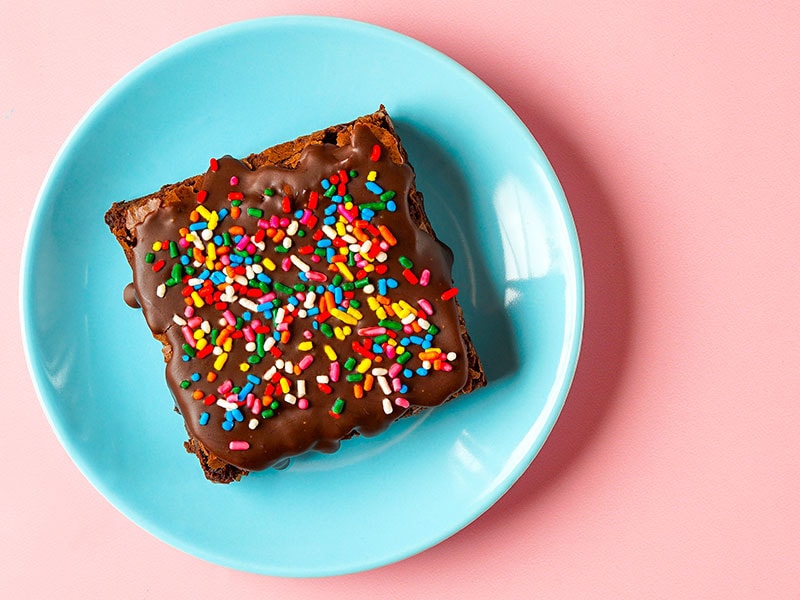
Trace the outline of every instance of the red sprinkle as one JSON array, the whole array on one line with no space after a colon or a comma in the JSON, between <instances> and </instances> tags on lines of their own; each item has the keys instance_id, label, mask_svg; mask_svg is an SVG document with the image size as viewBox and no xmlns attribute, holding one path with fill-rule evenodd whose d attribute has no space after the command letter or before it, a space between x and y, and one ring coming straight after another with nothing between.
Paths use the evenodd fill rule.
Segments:
<instances>
[{"instance_id":1,"label":"red sprinkle","mask_svg":"<svg viewBox=\"0 0 800 600\"><path fill-rule=\"evenodd\" d=\"M374 162L378 161L380 158L381 154L381 150L380 145L377 144L373 145L372 150L370 156L370 160Z\"/></svg>"},{"instance_id":2,"label":"red sprinkle","mask_svg":"<svg viewBox=\"0 0 800 600\"><path fill-rule=\"evenodd\" d=\"M197 202L201 204L205 201L208 195L207 191L205 190L200 190L197 195Z\"/></svg>"},{"instance_id":3,"label":"red sprinkle","mask_svg":"<svg viewBox=\"0 0 800 600\"><path fill-rule=\"evenodd\" d=\"M312 191L310 194L308 204L308 208L312 210L316 209L317 207L319 195L316 191Z\"/></svg>"},{"instance_id":4,"label":"red sprinkle","mask_svg":"<svg viewBox=\"0 0 800 600\"><path fill-rule=\"evenodd\" d=\"M282 201L282 209L284 213L288 213L291 212L291 201L289 197L285 195Z\"/></svg>"},{"instance_id":5,"label":"red sprinkle","mask_svg":"<svg viewBox=\"0 0 800 600\"><path fill-rule=\"evenodd\" d=\"M211 157L210 162L210 170L216 172L219 168L217 159Z\"/></svg>"},{"instance_id":6,"label":"red sprinkle","mask_svg":"<svg viewBox=\"0 0 800 600\"><path fill-rule=\"evenodd\" d=\"M446 301L454 297L458 294L458 288L454 287L452 287L447 290L441 294L441 299Z\"/></svg>"},{"instance_id":7,"label":"red sprinkle","mask_svg":"<svg viewBox=\"0 0 800 600\"><path fill-rule=\"evenodd\" d=\"M406 280L413 285L415 285L420 281L417 277L409 268L405 268L402 273Z\"/></svg>"}]
</instances>

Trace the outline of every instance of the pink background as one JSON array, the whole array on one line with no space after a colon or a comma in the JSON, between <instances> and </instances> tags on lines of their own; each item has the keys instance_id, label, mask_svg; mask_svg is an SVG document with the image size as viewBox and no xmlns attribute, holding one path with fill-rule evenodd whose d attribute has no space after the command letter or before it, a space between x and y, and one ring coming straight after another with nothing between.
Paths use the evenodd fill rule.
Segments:
<instances>
[{"instance_id":1,"label":"pink background","mask_svg":"<svg viewBox=\"0 0 800 600\"><path fill-rule=\"evenodd\" d=\"M0 32L0 178L3 182L2 309L8 316L0 365L6 387L0 452L5 464L0 503L0 594L4 597L75 597L320 598L605 597L622 598L800 598L800 301L797 228L800 223L800 13L796 2L692 1L493 2L408 0L388 6L381 2L157 2L3 1ZM79 118L108 87L144 59L185 37L222 24L266 15L313 12L361 19L408 34L452 56L494 88L524 120L551 159L571 203L585 254L587 318L582 358L564 412L539 457L506 496L467 529L422 554L375 571L330 579L294 580L242 574L187 556L145 533L110 506L80 474L56 440L35 397L21 351L16 287L22 241L35 196L55 153Z\"/></svg>"}]
</instances>

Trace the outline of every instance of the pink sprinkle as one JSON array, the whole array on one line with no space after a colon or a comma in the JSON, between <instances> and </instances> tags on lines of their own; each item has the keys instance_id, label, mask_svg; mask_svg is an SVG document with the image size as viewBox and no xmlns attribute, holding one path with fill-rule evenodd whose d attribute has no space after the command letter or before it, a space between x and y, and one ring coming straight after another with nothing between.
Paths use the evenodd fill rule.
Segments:
<instances>
[{"instance_id":1,"label":"pink sprinkle","mask_svg":"<svg viewBox=\"0 0 800 600\"><path fill-rule=\"evenodd\" d=\"M230 179L230 185L233 186L239 185L238 184L239 182L238 177L234 176L233 175Z\"/></svg>"},{"instance_id":2,"label":"pink sprinkle","mask_svg":"<svg viewBox=\"0 0 800 600\"><path fill-rule=\"evenodd\" d=\"M229 449L232 451L242 451L250 449L250 444L246 441L234 440L229 443Z\"/></svg>"},{"instance_id":3,"label":"pink sprinkle","mask_svg":"<svg viewBox=\"0 0 800 600\"><path fill-rule=\"evenodd\" d=\"M289 257L285 257L282 261L281 263L281 267L283 271L287 272L290 270L291 266L291 261Z\"/></svg>"},{"instance_id":4,"label":"pink sprinkle","mask_svg":"<svg viewBox=\"0 0 800 600\"><path fill-rule=\"evenodd\" d=\"M234 326L236 325L236 319L232 312L230 310L226 310L223 314L223 316L226 321L229 325Z\"/></svg>"},{"instance_id":5,"label":"pink sprinkle","mask_svg":"<svg viewBox=\"0 0 800 600\"><path fill-rule=\"evenodd\" d=\"M329 375L332 382L338 382L340 375L340 365L338 361L334 361L330 364Z\"/></svg>"},{"instance_id":6,"label":"pink sprinkle","mask_svg":"<svg viewBox=\"0 0 800 600\"><path fill-rule=\"evenodd\" d=\"M312 214L310 210L306 209L304 209L303 213L300 219L300 223L305 225L307 223L308 219L311 215Z\"/></svg>"},{"instance_id":7,"label":"pink sprinkle","mask_svg":"<svg viewBox=\"0 0 800 600\"><path fill-rule=\"evenodd\" d=\"M373 337L387 333L386 332L386 327L375 326L371 327L360 328L357 335L369 337Z\"/></svg>"},{"instance_id":8,"label":"pink sprinkle","mask_svg":"<svg viewBox=\"0 0 800 600\"><path fill-rule=\"evenodd\" d=\"M226 266L230 266L230 259L229 255L226 254L219 257L219 259L220 263Z\"/></svg>"},{"instance_id":9,"label":"pink sprinkle","mask_svg":"<svg viewBox=\"0 0 800 600\"><path fill-rule=\"evenodd\" d=\"M391 359L395 358L396 354L395 347L391 345L387 344L384 345L384 350L388 358Z\"/></svg>"},{"instance_id":10,"label":"pink sprinkle","mask_svg":"<svg viewBox=\"0 0 800 600\"><path fill-rule=\"evenodd\" d=\"M245 251L252 255L254 254L257 248L256 247L252 242L250 242L245 249Z\"/></svg>"},{"instance_id":11,"label":"pink sprinkle","mask_svg":"<svg viewBox=\"0 0 800 600\"><path fill-rule=\"evenodd\" d=\"M284 217L280 219L279 223L280 227L285 228L290 224L290 220L286 217Z\"/></svg>"},{"instance_id":12,"label":"pink sprinkle","mask_svg":"<svg viewBox=\"0 0 800 600\"><path fill-rule=\"evenodd\" d=\"M220 395L224 395L226 394L232 389L233 385L231 380L227 380L221 384L217 389L217 390Z\"/></svg>"},{"instance_id":13,"label":"pink sprinkle","mask_svg":"<svg viewBox=\"0 0 800 600\"><path fill-rule=\"evenodd\" d=\"M243 327L243 332L245 339L249 342L253 342L256 340L256 336L252 329L249 327L245 327L244 329Z\"/></svg>"},{"instance_id":14,"label":"pink sprinkle","mask_svg":"<svg viewBox=\"0 0 800 600\"><path fill-rule=\"evenodd\" d=\"M310 281L319 282L324 282L327 280L327 276L323 273L318 272L314 271L307 271L306 276ZM312 255L312 261L314 256L319 257L318 255Z\"/></svg>"},{"instance_id":15,"label":"pink sprinkle","mask_svg":"<svg viewBox=\"0 0 800 600\"><path fill-rule=\"evenodd\" d=\"M184 326L180 329L182 329L183 334L186 341L192 348L196 348L196 341L194 338L192 329L188 326Z\"/></svg>"},{"instance_id":16,"label":"pink sprinkle","mask_svg":"<svg viewBox=\"0 0 800 600\"><path fill-rule=\"evenodd\" d=\"M398 392L402 389L402 383L399 378L396 378L392 379L392 387L393 391Z\"/></svg>"},{"instance_id":17,"label":"pink sprinkle","mask_svg":"<svg viewBox=\"0 0 800 600\"><path fill-rule=\"evenodd\" d=\"M178 240L178 244L180 248L184 249L188 248L191 244L184 238L182 238Z\"/></svg>"},{"instance_id":18,"label":"pink sprinkle","mask_svg":"<svg viewBox=\"0 0 800 600\"><path fill-rule=\"evenodd\" d=\"M434 311L432 305L427 299L423 298L418 300L418 303L425 313L429 315L433 315Z\"/></svg>"},{"instance_id":19,"label":"pink sprinkle","mask_svg":"<svg viewBox=\"0 0 800 600\"><path fill-rule=\"evenodd\" d=\"M309 330L304 330L303 335L305 339L309 340L313 338L313 333Z\"/></svg>"},{"instance_id":20,"label":"pink sprinkle","mask_svg":"<svg viewBox=\"0 0 800 600\"><path fill-rule=\"evenodd\" d=\"M244 250L249 242L250 239L248 235L243 235L239 242L237 243L236 248L238 250Z\"/></svg>"},{"instance_id":21,"label":"pink sprinkle","mask_svg":"<svg viewBox=\"0 0 800 600\"><path fill-rule=\"evenodd\" d=\"M420 275L419 280L420 285L425 286L429 285L430 279L430 272L428 269L424 269Z\"/></svg>"},{"instance_id":22,"label":"pink sprinkle","mask_svg":"<svg viewBox=\"0 0 800 600\"><path fill-rule=\"evenodd\" d=\"M194 317L190 317L187 321L187 324L193 329L197 329L202 323L202 318L198 316L192 316Z\"/></svg>"},{"instance_id":23,"label":"pink sprinkle","mask_svg":"<svg viewBox=\"0 0 800 600\"><path fill-rule=\"evenodd\" d=\"M352 222L354 219L353 215L345 208L343 204L339 204L337 207L338 212L349 222Z\"/></svg>"},{"instance_id":24,"label":"pink sprinkle","mask_svg":"<svg viewBox=\"0 0 800 600\"><path fill-rule=\"evenodd\" d=\"M258 227L262 229L268 229L270 226L269 221L264 219L259 219L257 223Z\"/></svg>"},{"instance_id":25,"label":"pink sprinkle","mask_svg":"<svg viewBox=\"0 0 800 600\"><path fill-rule=\"evenodd\" d=\"M318 263L321 261L321 257L320 256L316 254L312 254L311 257L312 262L317 263Z\"/></svg>"},{"instance_id":26,"label":"pink sprinkle","mask_svg":"<svg viewBox=\"0 0 800 600\"><path fill-rule=\"evenodd\" d=\"M289 325L287 322L282 322L277 325L276 330L280 332L284 331L288 331Z\"/></svg>"},{"instance_id":27,"label":"pink sprinkle","mask_svg":"<svg viewBox=\"0 0 800 600\"><path fill-rule=\"evenodd\" d=\"M184 311L184 315L187 319L188 318L192 317L194 314L194 307L192 306L187 305Z\"/></svg>"},{"instance_id":28,"label":"pink sprinkle","mask_svg":"<svg viewBox=\"0 0 800 600\"><path fill-rule=\"evenodd\" d=\"M238 394L231 393L233 394L230 394L225 398L227 402L233 403L237 403L238 399Z\"/></svg>"},{"instance_id":29,"label":"pink sprinkle","mask_svg":"<svg viewBox=\"0 0 800 600\"><path fill-rule=\"evenodd\" d=\"M402 397L399 397L395 399L395 404L400 407L403 408L407 408L411 405L410 404L406 399Z\"/></svg>"},{"instance_id":30,"label":"pink sprinkle","mask_svg":"<svg viewBox=\"0 0 800 600\"><path fill-rule=\"evenodd\" d=\"M313 355L309 354L308 354L303 357L303 358L298 364L299 368L302 370L306 369L309 366L313 363L314 359Z\"/></svg>"},{"instance_id":31,"label":"pink sprinkle","mask_svg":"<svg viewBox=\"0 0 800 600\"><path fill-rule=\"evenodd\" d=\"M279 219L276 215L272 215L269 221L269 225L274 228L278 228L280 225Z\"/></svg>"},{"instance_id":32,"label":"pink sprinkle","mask_svg":"<svg viewBox=\"0 0 800 600\"><path fill-rule=\"evenodd\" d=\"M441 370L443 371L450 372L452 371L453 367L451 363L444 362L441 366Z\"/></svg>"},{"instance_id":33,"label":"pink sprinkle","mask_svg":"<svg viewBox=\"0 0 800 600\"><path fill-rule=\"evenodd\" d=\"M389 369L388 373L391 378L396 378L402 369L402 365L398 363L394 363Z\"/></svg>"},{"instance_id":34,"label":"pink sprinkle","mask_svg":"<svg viewBox=\"0 0 800 600\"><path fill-rule=\"evenodd\" d=\"M258 414L261 412L262 408L262 404L260 399L256 397L251 408L252 413L254 414Z\"/></svg>"},{"instance_id":35,"label":"pink sprinkle","mask_svg":"<svg viewBox=\"0 0 800 600\"><path fill-rule=\"evenodd\" d=\"M410 335L414 333L414 331L410 324L407 324L403 326L403 332Z\"/></svg>"},{"instance_id":36,"label":"pink sprinkle","mask_svg":"<svg viewBox=\"0 0 800 600\"><path fill-rule=\"evenodd\" d=\"M254 394L250 393L246 395L245 403L248 408L252 408L255 398Z\"/></svg>"},{"instance_id":37,"label":"pink sprinkle","mask_svg":"<svg viewBox=\"0 0 800 600\"><path fill-rule=\"evenodd\" d=\"M297 407L302 410L306 410L308 408L309 404L307 399L305 398L300 398L297 402Z\"/></svg>"}]
</instances>

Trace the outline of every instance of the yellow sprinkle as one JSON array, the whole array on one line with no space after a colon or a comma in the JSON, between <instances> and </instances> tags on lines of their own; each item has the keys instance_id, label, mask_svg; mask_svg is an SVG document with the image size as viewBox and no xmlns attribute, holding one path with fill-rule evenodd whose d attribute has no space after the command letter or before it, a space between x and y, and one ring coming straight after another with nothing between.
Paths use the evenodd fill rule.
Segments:
<instances>
[{"instance_id":1,"label":"yellow sprinkle","mask_svg":"<svg viewBox=\"0 0 800 600\"><path fill-rule=\"evenodd\" d=\"M352 328L349 326L343 326L342 329L345 335L348 336L352 333Z\"/></svg>"},{"instance_id":2,"label":"yellow sprinkle","mask_svg":"<svg viewBox=\"0 0 800 600\"><path fill-rule=\"evenodd\" d=\"M208 341L204 338L198 339L198 340L196 344L196 350L200 351L201 350L206 346L208 345Z\"/></svg>"},{"instance_id":3,"label":"yellow sprinkle","mask_svg":"<svg viewBox=\"0 0 800 600\"><path fill-rule=\"evenodd\" d=\"M338 326L334 328L334 334L337 339L341 341L344 341L346 337L341 327Z\"/></svg>"},{"instance_id":4,"label":"yellow sprinkle","mask_svg":"<svg viewBox=\"0 0 800 600\"><path fill-rule=\"evenodd\" d=\"M401 319L405 317L410 313L398 303L394 302L391 306L397 316L399 316Z\"/></svg>"},{"instance_id":5,"label":"yellow sprinkle","mask_svg":"<svg viewBox=\"0 0 800 600\"><path fill-rule=\"evenodd\" d=\"M207 221L211 218L212 214L211 213L206 207L202 205L198 205L195 210Z\"/></svg>"},{"instance_id":6,"label":"yellow sprinkle","mask_svg":"<svg viewBox=\"0 0 800 600\"><path fill-rule=\"evenodd\" d=\"M340 219L335 225L336 229L337 232L339 236L343 236L347 234L343 220Z\"/></svg>"},{"instance_id":7,"label":"yellow sprinkle","mask_svg":"<svg viewBox=\"0 0 800 600\"><path fill-rule=\"evenodd\" d=\"M336 361L338 357L338 356L335 351L331 346L325 344L324 349L324 350L328 358L332 361Z\"/></svg>"},{"instance_id":8,"label":"yellow sprinkle","mask_svg":"<svg viewBox=\"0 0 800 600\"><path fill-rule=\"evenodd\" d=\"M377 177L377 172L373 170L367 174L367 180L370 181L375 181Z\"/></svg>"},{"instance_id":9,"label":"yellow sprinkle","mask_svg":"<svg viewBox=\"0 0 800 600\"><path fill-rule=\"evenodd\" d=\"M363 270L368 273L373 272L375 268L375 267L372 263L364 265ZM364 257L367 258L369 257Z\"/></svg>"},{"instance_id":10,"label":"yellow sprinkle","mask_svg":"<svg viewBox=\"0 0 800 600\"><path fill-rule=\"evenodd\" d=\"M229 337L228 337L223 344L223 350L226 352L230 352L232 348L233 339Z\"/></svg>"},{"instance_id":11,"label":"yellow sprinkle","mask_svg":"<svg viewBox=\"0 0 800 600\"><path fill-rule=\"evenodd\" d=\"M195 235L191 233L186 233L185 237L184 235L186 242L192 243L195 239Z\"/></svg>"},{"instance_id":12,"label":"yellow sprinkle","mask_svg":"<svg viewBox=\"0 0 800 600\"><path fill-rule=\"evenodd\" d=\"M362 313L355 308L351 306L349 306L346 313L358 321L362 319L363 319L363 317Z\"/></svg>"},{"instance_id":13,"label":"yellow sprinkle","mask_svg":"<svg viewBox=\"0 0 800 600\"><path fill-rule=\"evenodd\" d=\"M289 392L291 388L289 382L287 378L284 377L280 379L280 386L283 393L285 394Z\"/></svg>"},{"instance_id":14,"label":"yellow sprinkle","mask_svg":"<svg viewBox=\"0 0 800 600\"><path fill-rule=\"evenodd\" d=\"M406 350L404 346L401 345L396 347L396 351L398 355L403 354L405 351Z\"/></svg>"},{"instance_id":15,"label":"yellow sprinkle","mask_svg":"<svg viewBox=\"0 0 800 600\"><path fill-rule=\"evenodd\" d=\"M218 225L219 217L218 213L214 210L211 214L211 216L208 220L208 226L207 224L208 229L213 231L216 227Z\"/></svg>"},{"instance_id":16,"label":"yellow sprinkle","mask_svg":"<svg viewBox=\"0 0 800 600\"><path fill-rule=\"evenodd\" d=\"M337 267L340 273L344 276L346 280L350 281L354 281L354 277L348 267L343 263L337 263Z\"/></svg>"},{"instance_id":17,"label":"yellow sprinkle","mask_svg":"<svg viewBox=\"0 0 800 600\"><path fill-rule=\"evenodd\" d=\"M380 308L380 305L377 300L374 296L368 296L367 301L368 305L371 310L376 311Z\"/></svg>"},{"instance_id":18,"label":"yellow sprinkle","mask_svg":"<svg viewBox=\"0 0 800 600\"><path fill-rule=\"evenodd\" d=\"M152 250L156 252L160 251L162 249L162 245L161 241L155 241L152 246Z\"/></svg>"},{"instance_id":19,"label":"yellow sprinkle","mask_svg":"<svg viewBox=\"0 0 800 600\"><path fill-rule=\"evenodd\" d=\"M275 263L273 261L266 257L265 256L262 260L261 264L269 271L273 271L277 268L276 267Z\"/></svg>"},{"instance_id":20,"label":"yellow sprinkle","mask_svg":"<svg viewBox=\"0 0 800 600\"><path fill-rule=\"evenodd\" d=\"M240 363L239 367L241 372L246 372L250 369L250 365L247 363Z\"/></svg>"},{"instance_id":21,"label":"yellow sprinkle","mask_svg":"<svg viewBox=\"0 0 800 600\"><path fill-rule=\"evenodd\" d=\"M376 315L379 319L383 320L388 318L388 316L385 310L382 306L379 306L378 310L375 311Z\"/></svg>"},{"instance_id":22,"label":"yellow sprinkle","mask_svg":"<svg viewBox=\"0 0 800 600\"><path fill-rule=\"evenodd\" d=\"M216 250L215 246L213 242L209 242L206 247L207 249L207 258L213 261L216 260L217 255L216 254Z\"/></svg>"},{"instance_id":23,"label":"yellow sprinkle","mask_svg":"<svg viewBox=\"0 0 800 600\"><path fill-rule=\"evenodd\" d=\"M204 332L200 329L198 329L193 332L193 337L195 340L199 340L204 336Z\"/></svg>"},{"instance_id":24,"label":"yellow sprinkle","mask_svg":"<svg viewBox=\"0 0 800 600\"><path fill-rule=\"evenodd\" d=\"M418 311L412 306L408 304L405 300L400 300L399 303L400 306L405 309L407 314L411 313L415 315L416 315Z\"/></svg>"},{"instance_id":25,"label":"yellow sprinkle","mask_svg":"<svg viewBox=\"0 0 800 600\"><path fill-rule=\"evenodd\" d=\"M192 292L191 297L194 303L195 307L199 308L203 307L205 303L196 291Z\"/></svg>"},{"instance_id":26,"label":"yellow sprinkle","mask_svg":"<svg viewBox=\"0 0 800 600\"><path fill-rule=\"evenodd\" d=\"M302 342L298 344L298 350L303 351L308 351L312 349L313 349L313 342L307 340Z\"/></svg>"},{"instance_id":27,"label":"yellow sprinkle","mask_svg":"<svg viewBox=\"0 0 800 600\"><path fill-rule=\"evenodd\" d=\"M357 325L358 321L348 314L335 307L331 307L329 311L331 315L343 322L350 325Z\"/></svg>"},{"instance_id":28,"label":"yellow sprinkle","mask_svg":"<svg viewBox=\"0 0 800 600\"><path fill-rule=\"evenodd\" d=\"M356 370L357 372L363 374L367 372L370 368L372 364L372 360L365 358L357 365Z\"/></svg>"},{"instance_id":29,"label":"yellow sprinkle","mask_svg":"<svg viewBox=\"0 0 800 600\"><path fill-rule=\"evenodd\" d=\"M228 357L227 353L224 352L217 357L214 362L214 369L218 371L222 369Z\"/></svg>"}]
</instances>

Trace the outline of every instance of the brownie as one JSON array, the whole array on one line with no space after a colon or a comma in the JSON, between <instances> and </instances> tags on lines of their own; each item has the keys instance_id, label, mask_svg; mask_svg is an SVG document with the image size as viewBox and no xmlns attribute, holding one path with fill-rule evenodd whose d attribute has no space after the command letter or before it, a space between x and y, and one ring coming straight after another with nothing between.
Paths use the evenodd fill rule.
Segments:
<instances>
[{"instance_id":1,"label":"brownie","mask_svg":"<svg viewBox=\"0 0 800 600\"><path fill-rule=\"evenodd\" d=\"M167 381L189 435L185 450L196 455L208 480L227 484L254 470L283 466L287 459L309 451L334 452L349 436L379 434L398 418L435 406L486 385L485 373L468 334L451 275L453 253L436 238L415 183L414 172L384 106L374 113L286 142L238 160L228 156L210 160L208 171L135 200L113 203L104 218L123 250L133 272L133 283L125 289L126 302L141 309L154 337L163 344Z\"/></svg>"}]
</instances>

